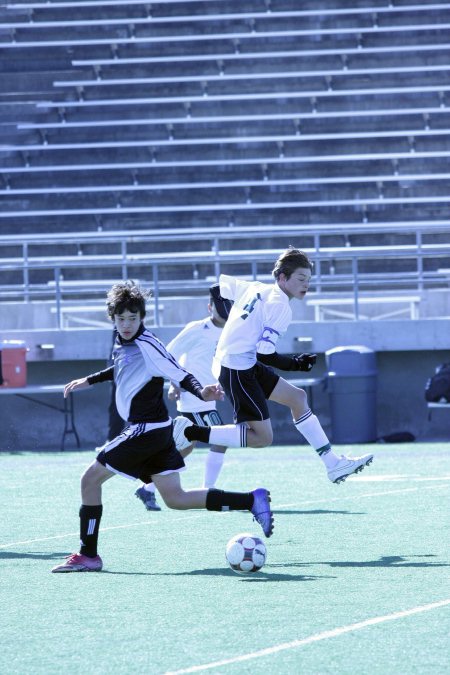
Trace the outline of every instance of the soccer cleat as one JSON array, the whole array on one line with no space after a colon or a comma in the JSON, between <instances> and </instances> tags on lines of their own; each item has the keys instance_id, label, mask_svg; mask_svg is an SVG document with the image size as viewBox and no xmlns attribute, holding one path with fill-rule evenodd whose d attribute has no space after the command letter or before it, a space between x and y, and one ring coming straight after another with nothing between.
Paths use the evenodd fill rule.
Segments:
<instances>
[{"instance_id":1,"label":"soccer cleat","mask_svg":"<svg viewBox=\"0 0 450 675\"><path fill-rule=\"evenodd\" d=\"M270 492L263 488L259 488L251 492L253 493L254 501L251 511L254 517L254 520L260 524L266 537L270 537L273 531L274 523L273 513L270 509Z\"/></svg>"},{"instance_id":2,"label":"soccer cleat","mask_svg":"<svg viewBox=\"0 0 450 675\"><path fill-rule=\"evenodd\" d=\"M147 491L143 486L136 490L135 494L144 504L147 510L152 511L159 511L162 509L156 501L155 493Z\"/></svg>"},{"instance_id":3,"label":"soccer cleat","mask_svg":"<svg viewBox=\"0 0 450 675\"><path fill-rule=\"evenodd\" d=\"M177 416L173 421L173 437L175 442L176 448L179 451L189 448L192 444L185 436L184 432L186 428L193 425L193 422L187 418L183 416Z\"/></svg>"},{"instance_id":4,"label":"soccer cleat","mask_svg":"<svg viewBox=\"0 0 450 675\"><path fill-rule=\"evenodd\" d=\"M102 559L98 555L94 558L89 557L79 553L74 553L66 557L66 562L53 568L51 572L60 572L64 573L71 572L82 572L101 571L103 566Z\"/></svg>"},{"instance_id":5,"label":"soccer cleat","mask_svg":"<svg viewBox=\"0 0 450 675\"><path fill-rule=\"evenodd\" d=\"M336 484L344 481L348 476L362 471L364 467L370 465L373 460L373 454L369 454L361 457L350 458L342 455L336 465L328 470L328 477L330 481Z\"/></svg>"}]
</instances>

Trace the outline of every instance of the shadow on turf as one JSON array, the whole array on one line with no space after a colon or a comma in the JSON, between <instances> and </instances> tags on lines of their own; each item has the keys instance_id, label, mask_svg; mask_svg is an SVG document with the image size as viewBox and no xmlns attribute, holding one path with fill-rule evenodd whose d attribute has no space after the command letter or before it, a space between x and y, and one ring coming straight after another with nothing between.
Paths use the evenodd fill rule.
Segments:
<instances>
[{"instance_id":1,"label":"shadow on turf","mask_svg":"<svg viewBox=\"0 0 450 675\"><path fill-rule=\"evenodd\" d=\"M370 561L363 561L323 562L318 564L328 565L331 567L389 567L387 568L397 567L401 568L408 567L446 567L450 566L448 563L430 562L425 561L417 562L409 560L412 558L432 558L437 556L431 554L425 554L427 555L404 556L381 556L378 560Z\"/></svg>"},{"instance_id":2,"label":"shadow on turf","mask_svg":"<svg viewBox=\"0 0 450 675\"><path fill-rule=\"evenodd\" d=\"M449 563L421 561L420 562L410 561L411 558L432 558L437 556L431 554L424 555L402 556L383 556L376 560L360 561L330 561L302 562L287 564L280 564L280 567L303 567L313 565L326 565L330 567L379 567L394 568L417 567L421 568L426 567L450 567ZM274 563L273 567L278 566Z\"/></svg>"},{"instance_id":3,"label":"shadow on turf","mask_svg":"<svg viewBox=\"0 0 450 675\"><path fill-rule=\"evenodd\" d=\"M170 572L153 573L149 572L128 572L103 570L101 574L141 576L160 576L164 577L173 576L217 576L234 577L239 576L230 569L225 568L213 568L170 573ZM257 575L249 577L242 575L241 579L249 581L313 581L317 579L328 578L335 578L335 577L323 575L307 575L272 573L259 572ZM282 567L287 567L290 565L285 565Z\"/></svg>"},{"instance_id":4,"label":"shadow on turf","mask_svg":"<svg viewBox=\"0 0 450 675\"><path fill-rule=\"evenodd\" d=\"M29 553L10 551L0 551L0 560L23 559L50 560L63 558L67 556L67 552L39 553Z\"/></svg>"}]
</instances>

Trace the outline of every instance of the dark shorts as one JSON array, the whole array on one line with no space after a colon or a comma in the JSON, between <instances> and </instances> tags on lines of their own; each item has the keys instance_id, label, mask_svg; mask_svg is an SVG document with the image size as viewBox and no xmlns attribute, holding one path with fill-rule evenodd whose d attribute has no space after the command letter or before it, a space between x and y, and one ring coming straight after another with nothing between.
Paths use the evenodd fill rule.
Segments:
<instances>
[{"instance_id":1,"label":"dark shorts","mask_svg":"<svg viewBox=\"0 0 450 675\"><path fill-rule=\"evenodd\" d=\"M195 424L199 426L204 426L208 427L213 426L220 426L224 424L223 420L217 410L213 409L208 411L195 412L191 413L184 412L180 413L183 417L187 418Z\"/></svg>"},{"instance_id":2,"label":"dark shorts","mask_svg":"<svg viewBox=\"0 0 450 675\"><path fill-rule=\"evenodd\" d=\"M271 368L260 363L256 363L252 368L245 370L234 370L222 366L219 381L233 406L235 424L251 421L262 421L269 418L269 414L267 402L279 380L279 376Z\"/></svg>"},{"instance_id":3,"label":"dark shorts","mask_svg":"<svg viewBox=\"0 0 450 675\"><path fill-rule=\"evenodd\" d=\"M176 449L172 432L172 424L164 427L148 430L149 425L141 423L129 426L113 440L107 443L99 453L97 459L103 466L116 473L131 479L139 479L146 483L150 482L153 475L182 471L185 466L182 456Z\"/></svg>"}]
</instances>

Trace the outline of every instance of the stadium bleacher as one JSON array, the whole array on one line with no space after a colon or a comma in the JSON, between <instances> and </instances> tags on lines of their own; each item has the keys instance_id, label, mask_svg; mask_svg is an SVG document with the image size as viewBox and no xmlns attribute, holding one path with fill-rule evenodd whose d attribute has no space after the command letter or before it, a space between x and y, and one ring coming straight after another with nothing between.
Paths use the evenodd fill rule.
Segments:
<instances>
[{"instance_id":1,"label":"stadium bleacher","mask_svg":"<svg viewBox=\"0 0 450 675\"><path fill-rule=\"evenodd\" d=\"M70 1L60 2L11 3L1 10L0 47L3 58L3 185L0 189L2 233L22 236L28 245L18 253L4 253L2 287L5 298L45 292L63 272L70 283L100 283L116 272L127 273L138 260L129 237L119 239L131 257L122 266L106 237L123 231L166 232L164 239L149 234L141 260L159 262L167 252L186 263L175 268L174 289L193 282L192 293L196 294L219 269L219 263L204 262L210 249L223 256L238 254L233 269L245 270L246 241L230 232L257 232L256 247L266 250L297 240L315 255L318 291L344 291L356 278L348 260L357 258L361 289L368 273L370 282L398 294L402 282L405 293L447 287L447 278L436 271L448 265L445 246L449 226L441 217L448 205L450 119L447 108L450 8L444 3L355 2L344 8L331 2L299 4L291 1L238 3L234 1L146 2ZM195 244L174 238L174 228L204 231ZM68 241L78 231L96 236L95 242L78 238L75 251ZM327 243L314 238L313 230L329 226ZM231 233L218 242L209 235L218 226ZM39 252L34 254L29 234L43 235ZM397 247L397 269L393 271L390 247ZM67 234L69 239L54 238L50 245L45 235ZM185 254L172 253L185 244L190 248ZM412 246L409 258L403 246ZM164 289L158 267L158 285Z\"/></svg>"},{"instance_id":2,"label":"stadium bleacher","mask_svg":"<svg viewBox=\"0 0 450 675\"><path fill-rule=\"evenodd\" d=\"M447 109L450 8L444 3L355 2L344 8L331 2L299 4L291 1L238 3L230 0L211 2L112 3L108 2L12 3L1 9L0 48L3 58L3 147L2 232L96 231L100 223L106 229L204 226L233 224L243 226L271 225L276 230L286 224L382 222L434 220L448 204L448 162L450 122Z\"/></svg>"},{"instance_id":3,"label":"stadium bleacher","mask_svg":"<svg viewBox=\"0 0 450 675\"><path fill-rule=\"evenodd\" d=\"M221 270L267 280L276 250L291 244L307 249L316 264L310 304L298 309L284 348L291 349L300 332L299 322L305 322L315 350L320 352L345 340L367 341L380 351L443 349L445 334L439 321L450 315L448 294L449 236L450 77L450 8L449 3L376 0L319 0L249 0L244 5L236 0L131 0L61 0L2 4L0 8L0 204L0 293L10 312L1 312L4 331L32 330L30 360L48 368L49 360L38 347L43 342L55 342L55 363L103 358L105 323L100 300L113 278L133 275L155 291L150 319L165 335L203 308L206 289ZM81 328L96 328L88 348L73 357L73 342ZM384 330L379 317L394 319L395 330ZM321 326L332 310L335 319L324 332ZM60 330L60 343L49 330ZM346 333L340 323L353 325Z\"/></svg>"}]
</instances>

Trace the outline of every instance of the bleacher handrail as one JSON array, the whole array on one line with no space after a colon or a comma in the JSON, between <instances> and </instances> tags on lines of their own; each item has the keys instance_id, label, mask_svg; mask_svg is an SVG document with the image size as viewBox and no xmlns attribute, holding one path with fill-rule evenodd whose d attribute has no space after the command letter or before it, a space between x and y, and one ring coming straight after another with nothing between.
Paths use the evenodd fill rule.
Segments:
<instances>
[{"instance_id":1,"label":"bleacher handrail","mask_svg":"<svg viewBox=\"0 0 450 675\"><path fill-rule=\"evenodd\" d=\"M20 245L25 247L29 245L68 244L104 244L115 243L119 245L155 241L169 241L173 243L196 240L209 242L212 247L217 248L218 241L227 240L244 239L254 237L255 231L254 226L235 226L231 227L215 226L208 226L208 228L167 228L103 231L59 232L46 234L34 233L21 233L20 237L16 235L0 235L0 246ZM411 235L416 238L428 234L450 230L450 219L433 220L380 222L375 224L365 223L331 223L323 224L317 223L304 225L300 224L283 224L281 232L272 226L258 225L258 236L263 237L289 238L293 236L317 236L319 245L320 237L325 235L382 234L390 233Z\"/></svg>"},{"instance_id":2,"label":"bleacher handrail","mask_svg":"<svg viewBox=\"0 0 450 675\"><path fill-rule=\"evenodd\" d=\"M215 136L187 138L147 139L143 140L139 139L120 141L73 142L65 143L52 143L48 141L44 143L27 145L11 145L5 144L0 147L0 152L20 151L25 152L67 150L105 148L153 147L158 148L181 146L187 146L229 144L272 143L301 143L310 141L349 140L355 139L362 140L376 138L402 138L446 136L450 134L450 128L427 129L409 128L403 129L383 131L370 130L364 131L315 133L287 133L260 135L230 136Z\"/></svg>"},{"instance_id":3,"label":"bleacher handrail","mask_svg":"<svg viewBox=\"0 0 450 675\"><path fill-rule=\"evenodd\" d=\"M12 188L0 189L0 196L31 194L35 195L92 193L143 192L171 190L199 190L215 188L225 189L232 188L259 188L305 185L312 187L316 185L352 185L360 183L367 185L373 184L380 185L387 183L401 183L415 181L427 181L450 180L450 173L411 174L395 174L347 176L315 177L288 179L272 179L264 177L258 180L254 179L205 181L177 182L124 184L63 186L35 188Z\"/></svg>"},{"instance_id":4,"label":"bleacher handrail","mask_svg":"<svg viewBox=\"0 0 450 675\"><path fill-rule=\"evenodd\" d=\"M227 166L271 165L278 164L345 162L388 160L434 158L450 158L450 151L441 150L423 151L405 152L387 152L348 154L295 156L285 157L267 157L262 156L250 158L226 158ZM158 169L164 167L202 167L223 166L223 159L175 160L160 160L156 159L151 161L113 162L97 164L62 164L38 165L2 167L3 175L26 173L81 171L105 170L109 172L118 169Z\"/></svg>"},{"instance_id":5,"label":"bleacher handrail","mask_svg":"<svg viewBox=\"0 0 450 675\"><path fill-rule=\"evenodd\" d=\"M293 91L259 92L231 94L211 94L128 98L112 99L99 99L52 101L37 102L36 107L48 109L55 108L77 108L110 106L127 106L141 104L148 104L157 105L171 103L189 104L194 103L208 103L222 101L250 101L286 99L300 99L341 98L353 96L363 96L397 95L415 93L441 93L450 91L450 85L443 85L439 83L434 85L385 87L360 88L339 90L314 89L302 91Z\"/></svg>"},{"instance_id":6,"label":"bleacher handrail","mask_svg":"<svg viewBox=\"0 0 450 675\"><path fill-rule=\"evenodd\" d=\"M365 207L382 203L391 205L422 204L450 204L450 194L440 195L403 197L393 197L377 195L376 197L360 197L336 199L281 201L259 202L250 200L230 203L170 204L129 206L120 204L113 206L43 209L24 210L20 209L0 212L0 219L15 218L53 217L83 215L107 215L176 213L258 211L296 209L345 206L358 207Z\"/></svg>"},{"instance_id":7,"label":"bleacher handrail","mask_svg":"<svg viewBox=\"0 0 450 675\"><path fill-rule=\"evenodd\" d=\"M184 265L251 262L273 262L282 250L273 248L257 250L252 249L225 251L196 251L184 252L176 251L160 253L128 253L124 255L119 254L89 255L28 256L25 260L19 257L3 258L0 267L0 271L17 270L18 264L22 261L24 269L40 269L69 268L104 267L120 265ZM371 246L329 246L318 249L314 247L303 247L304 252L314 260L337 260L403 258L414 258L424 256L450 256L450 244L441 243L439 244L412 244Z\"/></svg>"},{"instance_id":8,"label":"bleacher handrail","mask_svg":"<svg viewBox=\"0 0 450 675\"><path fill-rule=\"evenodd\" d=\"M432 23L430 24L409 24L394 26L361 26L349 28L343 27L327 29L280 30L264 31L253 31L222 33L183 34L179 35L119 37L115 36L108 38L63 39L35 41L14 41L1 43L1 48L5 49L82 46L95 45L124 45L199 42L212 42L222 40L253 40L258 39L317 36L318 32L322 35L367 35L387 33L430 31L441 31L450 29L450 23Z\"/></svg>"},{"instance_id":9,"label":"bleacher handrail","mask_svg":"<svg viewBox=\"0 0 450 675\"><path fill-rule=\"evenodd\" d=\"M239 12L209 15L177 15L173 17L149 17L150 22L172 22L190 20L197 20L202 21L217 17L221 19L228 18L267 18L279 16L317 17L332 16L343 16L365 14L374 15L410 13L416 11L444 10L449 9L448 4L444 3L426 4L414 4L402 6L385 6L336 8L313 10L278 10L272 7L269 11L245 12ZM102 7L106 5L118 5L123 8L124 3L119 0L89 0L78 2L71 0L66 2L26 3L8 3L7 9L43 9L68 8ZM127 0L126 7L137 5L143 5L148 6L148 0ZM156 6L179 3L180 0L165 0L161 3L156 0L152 0L152 6ZM189 3L206 3L210 0L184 0L184 4ZM137 18L127 17L116 21L134 22ZM29 24L22 22L16 25L22 27ZM72 25L77 22L66 22Z\"/></svg>"},{"instance_id":10,"label":"bleacher handrail","mask_svg":"<svg viewBox=\"0 0 450 675\"><path fill-rule=\"evenodd\" d=\"M307 70L253 71L249 73L227 73L192 75L183 75L151 77L103 78L76 80L54 80L53 86L61 88L79 87L88 88L112 86L132 86L146 84L186 83L202 83L206 86L210 83L245 80L252 81L256 80L306 78L333 78L337 77L343 79L362 75L411 74L441 72L448 72L448 64L427 65L423 66L393 66L389 67L341 68L318 70Z\"/></svg>"},{"instance_id":11,"label":"bleacher handrail","mask_svg":"<svg viewBox=\"0 0 450 675\"><path fill-rule=\"evenodd\" d=\"M400 45L393 45L376 47L368 46L360 47L320 48L312 49L290 50L234 52L235 53L223 52L208 54L183 54L183 62L209 61L214 62L244 60L273 60L279 58L306 57L363 55L374 54L392 54L429 51L448 51L450 47L449 43L438 43L428 44ZM115 58L97 58L75 59L71 61L73 66L117 66L134 64L179 63L180 56L169 55L124 57L117 54Z\"/></svg>"},{"instance_id":12,"label":"bleacher handrail","mask_svg":"<svg viewBox=\"0 0 450 675\"><path fill-rule=\"evenodd\" d=\"M62 305L77 294L83 297L105 292L101 282L87 294L86 285L90 281L80 280L79 287L71 281L70 288L64 288L63 274L70 269L72 274L78 269L84 276L88 270L108 270L110 278L112 269L118 269L117 279L133 277L133 268L139 269L139 278L144 268L148 270L146 285L151 284L155 306L155 321L158 326L157 308L165 288L170 290L182 288L185 294L204 293L214 279L218 278L224 266L232 264L248 265L251 278L258 278L258 264L272 264L283 248L262 249L223 250L152 253L129 253L122 247L122 254L66 256L62 255L36 257L28 255L28 248L22 258L3 258L0 271L15 271L23 274L23 283L1 286L3 297L29 302L35 299L45 299L54 303L54 311L57 316L58 328L62 328ZM419 293L423 289L426 281L438 282L442 286L448 286L448 278L433 271L424 271L423 259L447 260L450 256L450 244L424 243L418 231L415 244L371 246L311 246L302 247L316 265L316 271L312 286L319 293L326 284L329 289L342 291L342 287L350 287L357 305L362 288L377 290L382 287L384 293L394 290L400 285L410 294L412 284ZM414 260L416 266L413 272L394 275L390 273L372 275L367 273L359 274L359 264L364 260ZM180 267L184 272L199 265L208 265L213 275L198 279L178 281L172 278L169 284L160 280L160 272L168 266ZM351 274L321 274L321 264L326 262L335 264L345 260L351 263ZM30 283L30 273L34 270L50 270L53 281L45 286Z\"/></svg>"},{"instance_id":13,"label":"bleacher handrail","mask_svg":"<svg viewBox=\"0 0 450 675\"><path fill-rule=\"evenodd\" d=\"M249 114L245 113L237 115L210 115L198 117L179 116L175 117L158 117L146 118L93 120L85 121L80 120L39 123L18 123L16 128L20 130L43 129L57 129L103 127L112 126L181 125L199 125L207 123L220 123L254 121L277 121L286 120L294 122L305 120L334 119L368 117L372 119L381 116L396 116L449 114L449 110L441 106L425 106L418 108L354 110L305 112Z\"/></svg>"}]
</instances>

